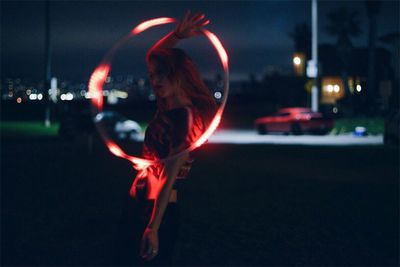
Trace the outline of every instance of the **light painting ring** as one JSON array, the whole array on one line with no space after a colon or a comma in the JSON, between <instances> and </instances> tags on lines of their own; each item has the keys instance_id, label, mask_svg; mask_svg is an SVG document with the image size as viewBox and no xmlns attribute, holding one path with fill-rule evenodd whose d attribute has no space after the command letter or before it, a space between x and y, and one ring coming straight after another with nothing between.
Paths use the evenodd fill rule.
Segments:
<instances>
[{"instance_id":1,"label":"light painting ring","mask_svg":"<svg viewBox=\"0 0 400 267\"><path fill-rule=\"evenodd\" d=\"M215 34L207 30L203 29L202 32L209 40L216 50L224 70L224 90L223 97L214 117L206 131L189 147L181 152L172 156L166 158L155 160L151 160L132 156L127 154L114 142L110 139L106 131L97 123L95 124L98 132L112 154L118 157L124 158L130 161L135 169L144 172L143 175L146 175L145 171L148 166L158 163L162 163L168 160L174 159L199 147L209 138L219 125L226 104L229 91L229 77L228 56L221 42ZM141 23L137 26L127 35L122 38L110 49L101 62L96 68L91 75L88 86L88 94L91 100L92 108L92 113L94 117L103 110L103 87L106 79L111 69L112 58L119 48L125 44L128 40L137 35L152 27L177 22L174 18L163 17L161 18L152 19Z\"/></svg>"}]
</instances>

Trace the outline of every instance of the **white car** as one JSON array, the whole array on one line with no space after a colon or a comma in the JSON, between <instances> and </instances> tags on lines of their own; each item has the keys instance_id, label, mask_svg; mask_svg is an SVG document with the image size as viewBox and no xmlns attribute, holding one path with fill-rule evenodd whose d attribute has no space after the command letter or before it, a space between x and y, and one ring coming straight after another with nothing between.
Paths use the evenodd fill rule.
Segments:
<instances>
[{"instance_id":1,"label":"white car","mask_svg":"<svg viewBox=\"0 0 400 267\"><path fill-rule=\"evenodd\" d=\"M128 139L137 141L141 140L142 130L140 126L137 122L128 119L116 112L112 111L105 111L96 115L94 122L97 123L103 123L108 133L113 135L119 139Z\"/></svg>"}]
</instances>

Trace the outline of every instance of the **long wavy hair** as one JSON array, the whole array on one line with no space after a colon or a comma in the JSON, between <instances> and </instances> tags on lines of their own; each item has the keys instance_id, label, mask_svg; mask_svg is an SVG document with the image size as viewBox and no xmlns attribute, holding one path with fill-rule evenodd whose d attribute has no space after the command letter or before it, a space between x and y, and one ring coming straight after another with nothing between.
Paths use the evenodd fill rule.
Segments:
<instances>
[{"instance_id":1,"label":"long wavy hair","mask_svg":"<svg viewBox=\"0 0 400 267\"><path fill-rule=\"evenodd\" d=\"M211 94L209 89L204 82L197 68L191 59L182 49L174 48L160 48L153 51L147 55L146 60L148 65L155 61L163 70L166 74L166 78L171 82L176 84L179 89L190 99L194 107L198 110L200 115L202 118L204 125L208 125L214 116L217 106L212 95ZM165 104L163 99L157 98L157 107L159 111L165 111Z\"/></svg>"}]
</instances>

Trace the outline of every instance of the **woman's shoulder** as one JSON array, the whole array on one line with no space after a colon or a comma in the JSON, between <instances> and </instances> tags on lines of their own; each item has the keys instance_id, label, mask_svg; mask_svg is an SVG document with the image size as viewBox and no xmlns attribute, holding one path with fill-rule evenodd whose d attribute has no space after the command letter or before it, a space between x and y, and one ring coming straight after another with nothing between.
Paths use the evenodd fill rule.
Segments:
<instances>
[{"instance_id":1,"label":"woman's shoulder","mask_svg":"<svg viewBox=\"0 0 400 267\"><path fill-rule=\"evenodd\" d=\"M180 107L168 110L164 112L164 116L171 120L172 123L176 122L180 122L183 120L187 120L188 118L188 117L192 116L193 112L195 111L193 106L183 106L181 107Z\"/></svg>"}]
</instances>

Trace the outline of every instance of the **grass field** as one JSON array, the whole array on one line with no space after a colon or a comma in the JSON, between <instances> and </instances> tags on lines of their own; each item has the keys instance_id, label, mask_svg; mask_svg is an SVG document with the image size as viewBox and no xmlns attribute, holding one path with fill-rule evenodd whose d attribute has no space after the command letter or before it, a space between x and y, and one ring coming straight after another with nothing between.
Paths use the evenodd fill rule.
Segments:
<instances>
[{"instance_id":1,"label":"grass field","mask_svg":"<svg viewBox=\"0 0 400 267\"><path fill-rule=\"evenodd\" d=\"M51 123L50 127L46 127L42 121L0 121L0 131L1 135L6 137L21 136L45 136L49 137L58 135L59 123Z\"/></svg>"},{"instance_id":2,"label":"grass field","mask_svg":"<svg viewBox=\"0 0 400 267\"><path fill-rule=\"evenodd\" d=\"M320 147L263 145L209 145L200 150L190 177L179 196L182 213L180 238L175 257L177 265L204 266L328 266L393 266L399 264L399 152L397 148L384 146ZM112 156L99 141L95 140L92 153L88 153L84 140L68 143L62 142L56 138L2 138L1 160L2 265L84 265L89 266L108 265L117 222L134 173L129 163Z\"/></svg>"},{"instance_id":3,"label":"grass field","mask_svg":"<svg viewBox=\"0 0 400 267\"><path fill-rule=\"evenodd\" d=\"M334 122L334 127L331 132L330 134L335 135L346 133L351 133L355 131L355 127L360 126L362 126L366 128L368 134L376 135L379 134L383 134L384 132L384 119L382 118L339 118L341 119L336 119Z\"/></svg>"}]
</instances>

